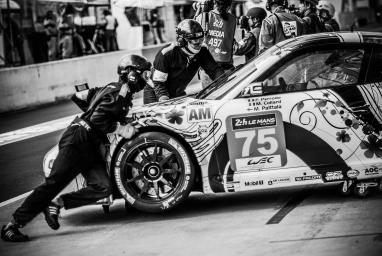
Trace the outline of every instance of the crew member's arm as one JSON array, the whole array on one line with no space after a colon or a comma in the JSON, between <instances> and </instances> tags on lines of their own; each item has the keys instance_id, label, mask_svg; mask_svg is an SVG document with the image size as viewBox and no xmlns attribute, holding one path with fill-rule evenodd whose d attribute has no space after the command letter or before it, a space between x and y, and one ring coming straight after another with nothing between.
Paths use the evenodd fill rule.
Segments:
<instances>
[{"instance_id":1,"label":"crew member's arm","mask_svg":"<svg viewBox=\"0 0 382 256\"><path fill-rule=\"evenodd\" d=\"M201 66L203 69L212 80L214 80L223 74L224 74L224 70L218 66L218 65L207 48L203 46L200 51L199 53L201 64Z\"/></svg>"},{"instance_id":2,"label":"crew member's arm","mask_svg":"<svg viewBox=\"0 0 382 256\"><path fill-rule=\"evenodd\" d=\"M260 34L259 39L260 37L259 44L259 53L273 46L275 41L274 38L274 30L272 26L268 20L266 18L262 23Z\"/></svg>"},{"instance_id":3,"label":"crew member's arm","mask_svg":"<svg viewBox=\"0 0 382 256\"><path fill-rule=\"evenodd\" d=\"M244 55L253 50L256 48L256 38L252 32L248 31L247 31L244 38L240 41L238 42L234 41L234 49L233 54L241 56Z\"/></svg>"},{"instance_id":4,"label":"crew member's arm","mask_svg":"<svg viewBox=\"0 0 382 256\"><path fill-rule=\"evenodd\" d=\"M97 87L93 88L91 88L88 90L81 91L76 93L72 95L71 100L84 112L86 112L90 104L91 100L94 96L101 88Z\"/></svg>"},{"instance_id":5,"label":"crew member's arm","mask_svg":"<svg viewBox=\"0 0 382 256\"><path fill-rule=\"evenodd\" d=\"M168 100L170 97L168 90L166 86L166 82L168 77L169 67L166 56L163 55L161 50L156 56L154 62L153 66L154 68L153 78L154 88L155 94L157 99L160 101Z\"/></svg>"}]
</instances>

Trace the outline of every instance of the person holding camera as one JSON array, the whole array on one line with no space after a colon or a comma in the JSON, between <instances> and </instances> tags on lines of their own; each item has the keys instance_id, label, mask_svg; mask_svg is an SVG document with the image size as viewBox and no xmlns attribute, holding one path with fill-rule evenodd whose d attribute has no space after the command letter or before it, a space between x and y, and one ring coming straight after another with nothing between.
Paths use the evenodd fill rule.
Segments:
<instances>
[{"instance_id":1,"label":"person holding camera","mask_svg":"<svg viewBox=\"0 0 382 256\"><path fill-rule=\"evenodd\" d=\"M262 24L260 35L259 51L261 52L282 41L287 39L301 35L305 33L304 23L301 18L296 15L286 11L287 5L287 0L267 0L266 5L266 9L272 13L272 14L265 18Z\"/></svg>"},{"instance_id":2,"label":"person holding camera","mask_svg":"<svg viewBox=\"0 0 382 256\"><path fill-rule=\"evenodd\" d=\"M50 174L42 185L38 186L25 200L20 207L16 209L10 222L1 228L1 237L4 241L17 242L29 241L29 237L18 230L23 227L41 212L45 215L45 219L50 228L57 230L60 226L58 219L59 213L61 208L69 209L93 203L110 195L111 191L110 179L107 173L100 151L100 146L108 142L106 133L115 133L129 140L137 132L137 128L125 122L127 113L132 105L132 95L141 90L145 85L151 65L145 58L137 55L128 55L122 58L118 66L119 81L109 84L104 87L78 92L72 97L73 101L85 111L80 117L76 117L68 127L60 138L58 154L53 164ZM77 191L55 197L62 190L81 172L87 183L87 186Z\"/></svg>"},{"instance_id":3,"label":"person holding camera","mask_svg":"<svg viewBox=\"0 0 382 256\"><path fill-rule=\"evenodd\" d=\"M235 40L234 49L234 54L240 56L245 55L246 62L252 58L258 55L258 47L260 31L262 22L266 18L267 14L263 8L259 7L255 7L248 10L247 15L240 18L240 28L245 29L245 34L243 39L237 43Z\"/></svg>"},{"instance_id":4,"label":"person holding camera","mask_svg":"<svg viewBox=\"0 0 382 256\"><path fill-rule=\"evenodd\" d=\"M147 85L144 89L144 104L163 101L180 96L186 95L185 89L201 67L213 80L225 72L219 67L206 47L202 46L204 38L204 33L202 27L197 21L190 19L186 19L179 23L176 30L177 38L177 42L166 46L157 53L154 62L153 80L154 88Z\"/></svg>"},{"instance_id":5,"label":"person holding camera","mask_svg":"<svg viewBox=\"0 0 382 256\"><path fill-rule=\"evenodd\" d=\"M195 19L201 24L205 31L206 35L205 42L210 52L214 59L223 70L227 71L233 68L233 49L236 26L236 17L229 12L233 0L207 0L198 4L198 9L196 13ZM202 72L202 84L205 88L211 81L207 75Z\"/></svg>"},{"instance_id":6,"label":"person holding camera","mask_svg":"<svg viewBox=\"0 0 382 256\"><path fill-rule=\"evenodd\" d=\"M339 31L340 29L338 22L334 19L335 8L332 3L326 0L320 0L317 6L317 9L318 15L325 27L325 30L329 32Z\"/></svg>"},{"instance_id":7,"label":"person holding camera","mask_svg":"<svg viewBox=\"0 0 382 256\"><path fill-rule=\"evenodd\" d=\"M299 10L300 12L300 16L303 20L305 24L306 35L307 34L318 33L327 31L326 30L324 25L319 18L317 14L316 4L317 5L318 4L318 0L300 0Z\"/></svg>"}]
</instances>

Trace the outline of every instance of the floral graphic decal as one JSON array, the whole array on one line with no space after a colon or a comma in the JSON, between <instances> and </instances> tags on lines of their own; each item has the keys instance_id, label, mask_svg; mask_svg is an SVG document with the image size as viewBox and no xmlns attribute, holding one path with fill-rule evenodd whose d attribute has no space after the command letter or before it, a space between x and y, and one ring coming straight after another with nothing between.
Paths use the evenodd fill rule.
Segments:
<instances>
[{"instance_id":1,"label":"floral graphic decal","mask_svg":"<svg viewBox=\"0 0 382 256\"><path fill-rule=\"evenodd\" d=\"M183 120L182 116L184 115L184 111L181 110L179 111L174 108L170 112L166 114L166 118L168 119L168 122L175 124L175 123L179 125L183 122Z\"/></svg>"},{"instance_id":2,"label":"floral graphic decal","mask_svg":"<svg viewBox=\"0 0 382 256\"><path fill-rule=\"evenodd\" d=\"M373 134L367 136L367 141L363 139L360 145L361 148L366 150L364 153L364 155L368 158L373 158L375 154L378 157L382 157L382 138L377 136Z\"/></svg>"},{"instance_id":3,"label":"floral graphic decal","mask_svg":"<svg viewBox=\"0 0 382 256\"><path fill-rule=\"evenodd\" d=\"M343 143L348 142L350 141L350 137L345 130L340 131L342 132L338 132L336 133L337 137L337 141L339 141Z\"/></svg>"}]
</instances>

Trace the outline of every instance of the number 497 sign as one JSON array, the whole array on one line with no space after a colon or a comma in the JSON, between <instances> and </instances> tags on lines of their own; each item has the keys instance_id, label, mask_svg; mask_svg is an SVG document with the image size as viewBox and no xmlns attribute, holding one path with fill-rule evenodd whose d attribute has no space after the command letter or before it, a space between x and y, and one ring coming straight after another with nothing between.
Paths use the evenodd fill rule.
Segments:
<instances>
[{"instance_id":1,"label":"number 497 sign","mask_svg":"<svg viewBox=\"0 0 382 256\"><path fill-rule=\"evenodd\" d=\"M249 170L271 168L283 166L287 163L285 140L283 122L281 113L277 111L258 114L244 115L237 115L229 116L226 121L228 145L231 167L234 171Z\"/></svg>"}]
</instances>

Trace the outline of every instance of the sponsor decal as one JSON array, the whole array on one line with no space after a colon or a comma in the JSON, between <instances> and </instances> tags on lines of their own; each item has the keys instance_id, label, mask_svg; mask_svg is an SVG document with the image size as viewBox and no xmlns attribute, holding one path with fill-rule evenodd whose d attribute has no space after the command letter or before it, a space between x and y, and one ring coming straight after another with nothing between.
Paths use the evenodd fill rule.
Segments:
<instances>
[{"instance_id":1,"label":"sponsor decal","mask_svg":"<svg viewBox=\"0 0 382 256\"><path fill-rule=\"evenodd\" d=\"M246 186L259 186L264 185L264 181L262 180L258 180L254 181L245 181L244 184Z\"/></svg>"},{"instance_id":2,"label":"sponsor decal","mask_svg":"<svg viewBox=\"0 0 382 256\"><path fill-rule=\"evenodd\" d=\"M355 178L359 175L359 171L357 170L351 170L347 171L347 176L350 178Z\"/></svg>"},{"instance_id":3,"label":"sponsor decal","mask_svg":"<svg viewBox=\"0 0 382 256\"><path fill-rule=\"evenodd\" d=\"M295 21L282 21L282 26L284 33L286 37L293 37L297 36L297 22Z\"/></svg>"},{"instance_id":4,"label":"sponsor decal","mask_svg":"<svg viewBox=\"0 0 382 256\"><path fill-rule=\"evenodd\" d=\"M305 181L314 180L321 179L321 174L316 174L318 175L310 175L295 177L295 181Z\"/></svg>"},{"instance_id":5,"label":"sponsor decal","mask_svg":"<svg viewBox=\"0 0 382 256\"><path fill-rule=\"evenodd\" d=\"M205 138L208 134L208 129L207 125L199 125L198 132L198 133L201 138Z\"/></svg>"},{"instance_id":6,"label":"sponsor decal","mask_svg":"<svg viewBox=\"0 0 382 256\"><path fill-rule=\"evenodd\" d=\"M378 175L379 173L379 169L375 167L371 168L366 168L365 171L365 175L368 176Z\"/></svg>"},{"instance_id":7,"label":"sponsor decal","mask_svg":"<svg viewBox=\"0 0 382 256\"><path fill-rule=\"evenodd\" d=\"M268 155L270 156L265 156L246 158L236 159L235 162L236 162L236 166L239 170L243 170L258 169L276 167L281 166L281 159L280 155Z\"/></svg>"},{"instance_id":8,"label":"sponsor decal","mask_svg":"<svg viewBox=\"0 0 382 256\"><path fill-rule=\"evenodd\" d=\"M273 185L283 183L287 183L291 182L291 181L290 177L278 177L276 178L272 178L269 180L268 181L268 185Z\"/></svg>"},{"instance_id":9,"label":"sponsor decal","mask_svg":"<svg viewBox=\"0 0 382 256\"><path fill-rule=\"evenodd\" d=\"M342 173L342 171L334 171L330 172L326 172L325 177L325 178L327 181L331 181L342 180L344 177Z\"/></svg>"},{"instance_id":10,"label":"sponsor decal","mask_svg":"<svg viewBox=\"0 0 382 256\"><path fill-rule=\"evenodd\" d=\"M195 122L212 121L212 111L211 107L207 105L203 106L199 106L189 105L187 108L187 117L188 122Z\"/></svg>"},{"instance_id":11,"label":"sponsor decal","mask_svg":"<svg viewBox=\"0 0 382 256\"><path fill-rule=\"evenodd\" d=\"M275 114L265 114L267 115L247 116L240 117L234 118L232 118L232 126L233 130L245 129L252 128L264 127L275 126L276 124L276 119Z\"/></svg>"}]
</instances>

